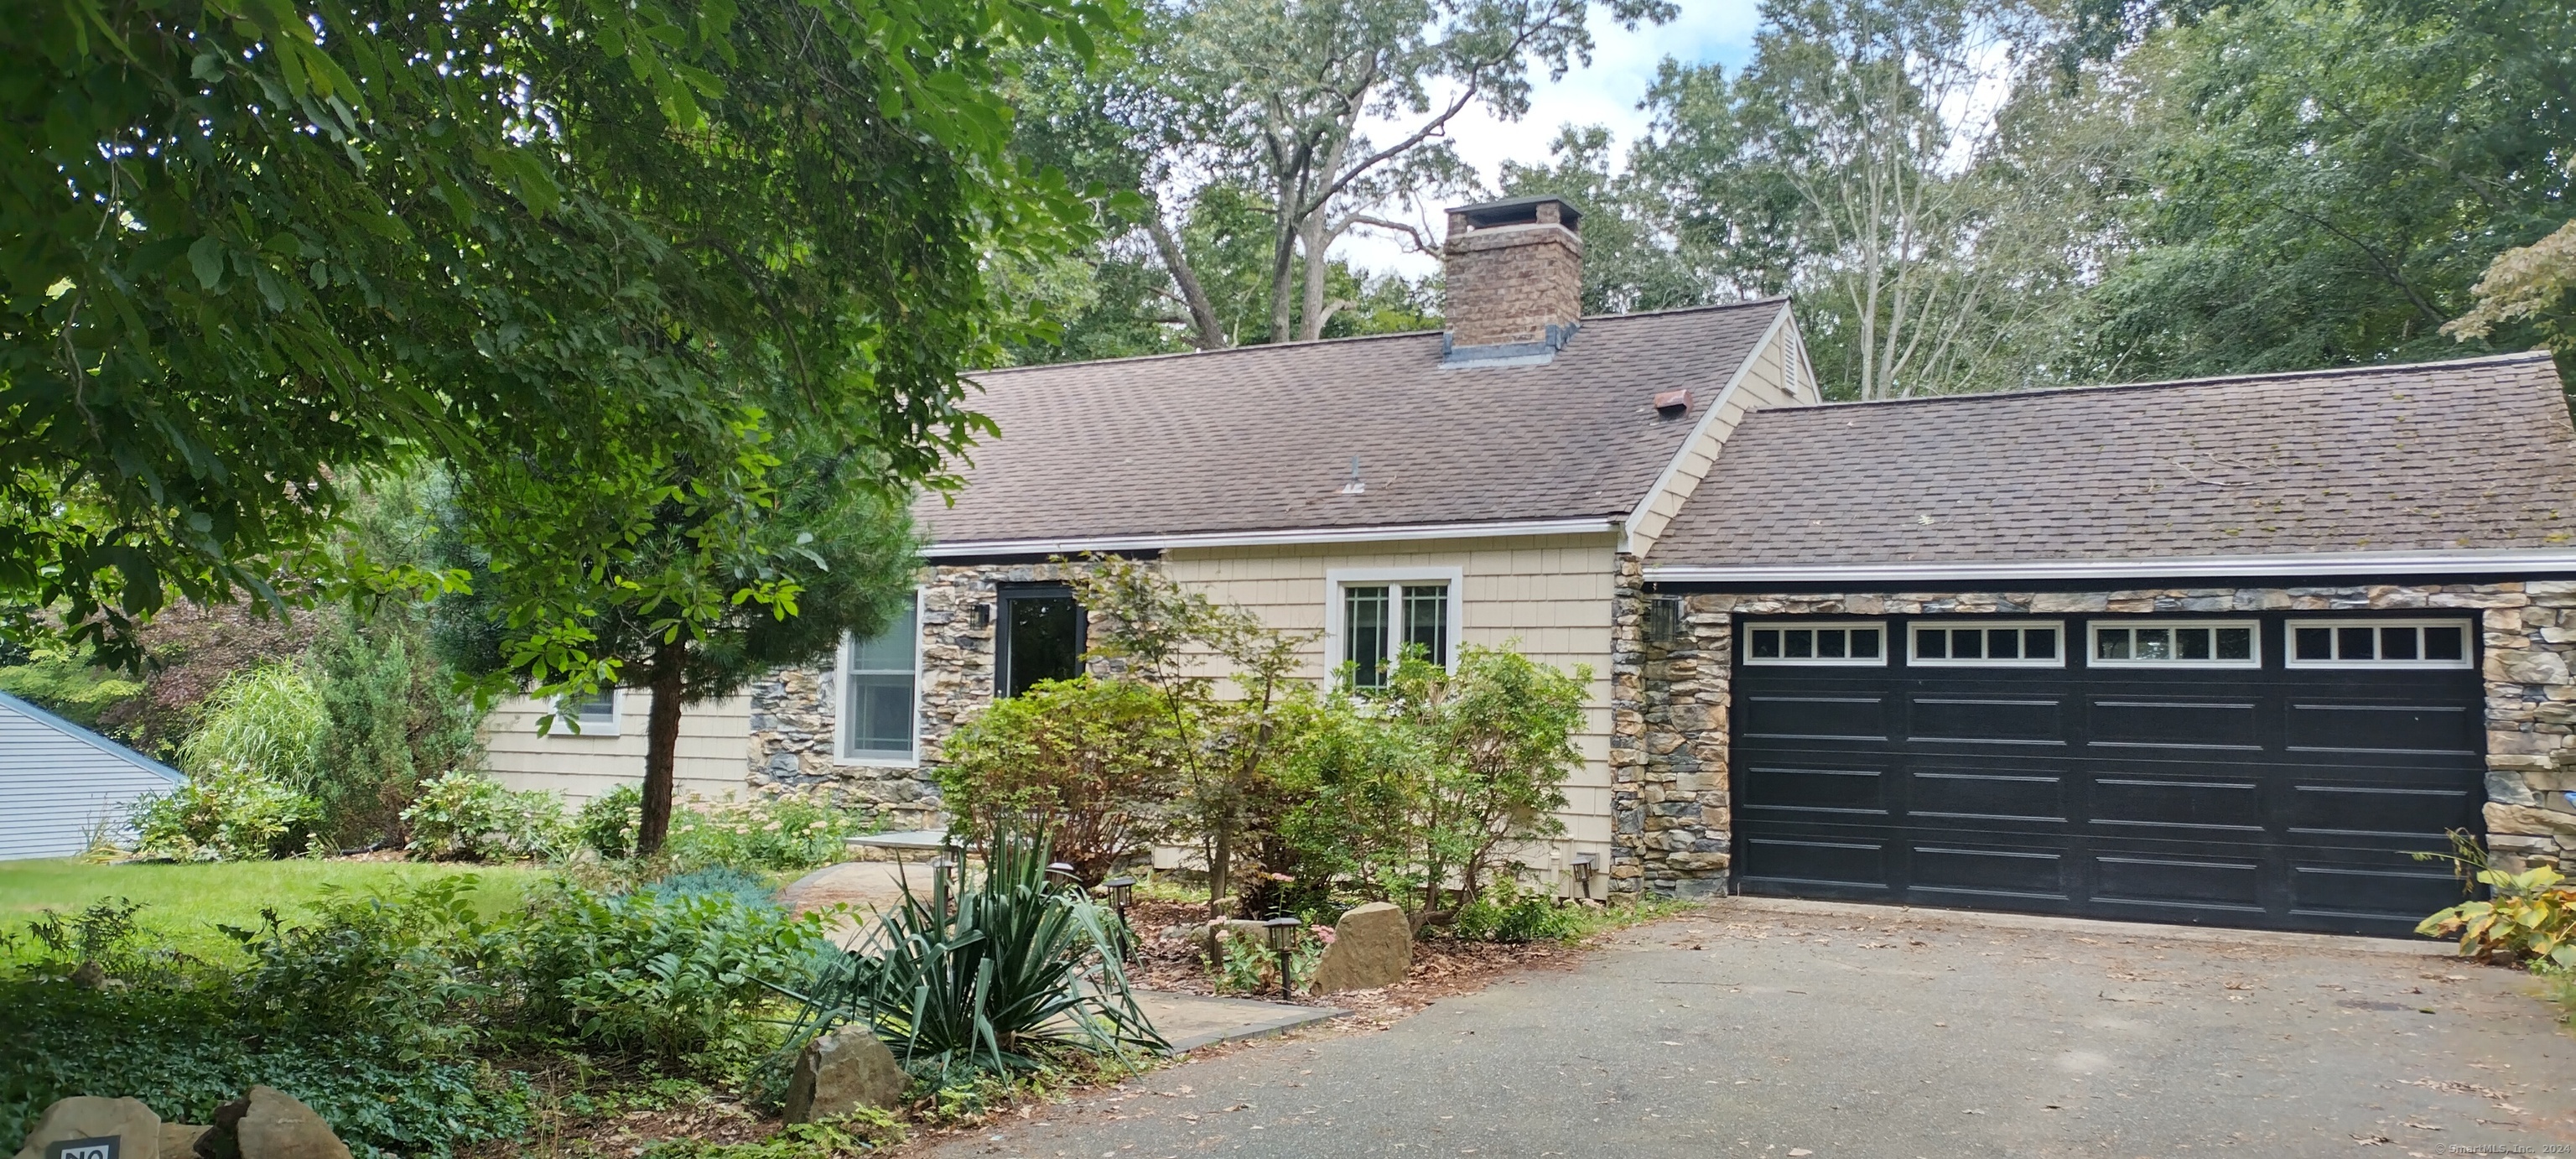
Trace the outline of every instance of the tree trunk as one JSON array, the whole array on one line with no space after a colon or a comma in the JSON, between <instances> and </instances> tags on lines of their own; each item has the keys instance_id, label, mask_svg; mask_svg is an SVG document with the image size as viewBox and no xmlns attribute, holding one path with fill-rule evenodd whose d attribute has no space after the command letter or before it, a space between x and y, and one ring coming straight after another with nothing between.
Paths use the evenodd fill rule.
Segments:
<instances>
[{"instance_id":1,"label":"tree trunk","mask_svg":"<svg viewBox=\"0 0 2576 1159\"><path fill-rule=\"evenodd\" d=\"M1303 291L1297 334L1299 340L1310 341L1319 339L1327 318L1326 301L1328 270L1324 257L1332 240L1327 230L1326 211L1320 209L1311 215L1301 231L1301 247L1304 251Z\"/></svg>"},{"instance_id":2,"label":"tree trunk","mask_svg":"<svg viewBox=\"0 0 2576 1159\"><path fill-rule=\"evenodd\" d=\"M675 641L658 648L651 676L651 696L640 823L636 849L639 857L659 853L667 838L674 801L674 776L677 738L684 691L683 644Z\"/></svg>"},{"instance_id":3,"label":"tree trunk","mask_svg":"<svg viewBox=\"0 0 2576 1159\"><path fill-rule=\"evenodd\" d=\"M1191 319L1194 345L1202 351L1222 349L1227 345L1225 334L1213 306L1183 249L1164 223L1158 206L1147 222L1147 229L1165 265L1181 292Z\"/></svg>"},{"instance_id":4,"label":"tree trunk","mask_svg":"<svg viewBox=\"0 0 2576 1159\"><path fill-rule=\"evenodd\" d=\"M1219 821L1212 836L1210 856L1210 918L1222 918L1231 916L1221 910L1220 903L1226 894L1229 880L1234 820L1230 810Z\"/></svg>"}]
</instances>

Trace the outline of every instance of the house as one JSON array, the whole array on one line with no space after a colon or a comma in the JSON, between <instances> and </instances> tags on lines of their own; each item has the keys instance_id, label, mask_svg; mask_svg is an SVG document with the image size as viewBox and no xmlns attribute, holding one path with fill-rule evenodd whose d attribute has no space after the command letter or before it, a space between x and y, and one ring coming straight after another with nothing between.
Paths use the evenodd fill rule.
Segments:
<instances>
[{"instance_id":1,"label":"house","mask_svg":"<svg viewBox=\"0 0 2576 1159\"><path fill-rule=\"evenodd\" d=\"M977 377L1003 437L980 450L956 501L918 512L932 539L913 616L882 639L851 642L832 666L778 673L716 712L683 777L762 788L822 786L853 799L928 812L940 740L992 696L1077 671L1088 620L1065 585L1065 560L1096 551L1152 560L1185 584L1316 638L1305 659L1315 679L1348 662L1366 679L1394 648L1504 644L1595 676L1563 837L1537 867L1546 876L1587 853L1611 870L1595 888L1698 894L1728 890L2300 929L2398 933L2457 895L2447 868L2406 854L2449 848L2446 829L2481 835L2501 858L2558 860L2576 846L2576 685L2567 674L2576 639L2576 440L2553 366L2541 354L2234 379L1823 405L1786 301L1581 318L1579 211L1556 198L1526 198L1451 211L1446 331L988 372ZM566 754L625 743L589 735L495 744L495 767L543 784Z\"/></svg>"},{"instance_id":2,"label":"house","mask_svg":"<svg viewBox=\"0 0 2576 1159\"><path fill-rule=\"evenodd\" d=\"M11 695L0 692L0 860L71 857L89 850L98 836L126 834L128 810L142 798L170 793L184 779L176 770Z\"/></svg>"}]
</instances>

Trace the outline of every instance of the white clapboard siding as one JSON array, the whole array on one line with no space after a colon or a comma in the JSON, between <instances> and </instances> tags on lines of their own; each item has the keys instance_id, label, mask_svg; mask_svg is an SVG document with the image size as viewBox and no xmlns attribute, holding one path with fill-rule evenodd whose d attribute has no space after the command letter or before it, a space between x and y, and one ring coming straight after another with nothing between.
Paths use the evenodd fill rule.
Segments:
<instances>
[{"instance_id":1,"label":"white clapboard siding","mask_svg":"<svg viewBox=\"0 0 2576 1159\"><path fill-rule=\"evenodd\" d=\"M0 694L0 860L75 856L83 852L99 826L123 835L128 808L141 797L171 792L182 778L175 770L7 694Z\"/></svg>"}]
</instances>

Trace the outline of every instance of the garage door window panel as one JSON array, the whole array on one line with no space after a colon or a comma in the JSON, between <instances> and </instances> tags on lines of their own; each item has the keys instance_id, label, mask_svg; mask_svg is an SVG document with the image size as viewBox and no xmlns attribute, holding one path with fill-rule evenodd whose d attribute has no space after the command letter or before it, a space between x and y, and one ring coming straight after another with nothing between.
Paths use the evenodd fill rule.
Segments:
<instances>
[{"instance_id":1,"label":"garage door window panel","mask_svg":"<svg viewBox=\"0 0 2576 1159\"><path fill-rule=\"evenodd\" d=\"M2063 622L2014 621L2003 623L1930 622L1911 625L1909 664L1927 666L2060 668L2065 663L2060 643L2064 638Z\"/></svg>"},{"instance_id":2,"label":"garage door window panel","mask_svg":"<svg viewBox=\"0 0 2576 1159\"><path fill-rule=\"evenodd\" d=\"M1759 622L1746 625L1746 663L1758 665L1817 666L1885 666L1885 624L1876 622Z\"/></svg>"},{"instance_id":3,"label":"garage door window panel","mask_svg":"<svg viewBox=\"0 0 2576 1159\"><path fill-rule=\"evenodd\" d=\"M2471 623L2462 619L2431 620L2293 621L2289 626L2289 654L2285 662L2291 668L2466 669L2473 665L2468 644Z\"/></svg>"},{"instance_id":4,"label":"garage door window panel","mask_svg":"<svg viewBox=\"0 0 2576 1159\"><path fill-rule=\"evenodd\" d=\"M2092 624L2091 664L2098 667L2257 668L2261 666L2259 635L2255 621L2113 621Z\"/></svg>"}]
</instances>

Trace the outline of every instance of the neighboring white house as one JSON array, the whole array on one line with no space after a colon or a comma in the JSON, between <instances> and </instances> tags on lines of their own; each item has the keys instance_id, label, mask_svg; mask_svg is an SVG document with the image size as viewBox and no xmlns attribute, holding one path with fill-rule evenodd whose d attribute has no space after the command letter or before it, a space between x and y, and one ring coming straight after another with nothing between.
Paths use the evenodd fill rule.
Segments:
<instances>
[{"instance_id":1,"label":"neighboring white house","mask_svg":"<svg viewBox=\"0 0 2576 1159\"><path fill-rule=\"evenodd\" d=\"M87 850L102 830L119 836L127 832L126 813L140 799L169 792L183 779L178 771L8 694L0 693L0 860L75 856Z\"/></svg>"}]
</instances>

